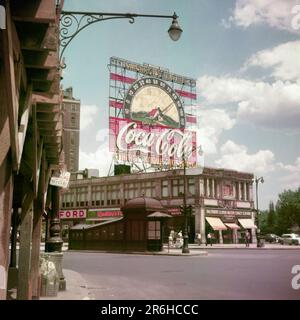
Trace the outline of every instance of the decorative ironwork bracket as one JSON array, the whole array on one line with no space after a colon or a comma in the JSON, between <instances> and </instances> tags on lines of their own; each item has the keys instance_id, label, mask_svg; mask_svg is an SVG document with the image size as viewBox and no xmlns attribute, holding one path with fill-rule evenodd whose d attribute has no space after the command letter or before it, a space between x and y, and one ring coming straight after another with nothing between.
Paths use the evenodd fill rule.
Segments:
<instances>
[{"instance_id":1,"label":"decorative ironwork bracket","mask_svg":"<svg viewBox=\"0 0 300 320\"><path fill-rule=\"evenodd\" d=\"M90 12L82 12L62 11L60 17L60 45L61 49L59 58L60 62L60 67L65 69L66 65L63 60L63 55L65 50L73 39L84 29L90 25L99 22L115 19L128 19L132 25L135 21L135 17L141 17L164 18L171 18L176 22L178 17L175 12L173 15L166 16L164 15L152 15L129 13L112 13Z\"/></svg>"}]
</instances>

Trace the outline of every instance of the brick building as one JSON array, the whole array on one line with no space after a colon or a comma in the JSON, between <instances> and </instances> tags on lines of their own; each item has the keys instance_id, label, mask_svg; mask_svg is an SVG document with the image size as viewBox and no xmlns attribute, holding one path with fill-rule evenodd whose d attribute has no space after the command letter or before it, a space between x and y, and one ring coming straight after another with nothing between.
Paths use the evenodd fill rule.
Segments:
<instances>
[{"instance_id":1,"label":"brick building","mask_svg":"<svg viewBox=\"0 0 300 320\"><path fill-rule=\"evenodd\" d=\"M79 165L79 150L80 128L80 100L75 99L73 96L73 91L72 87L71 87L64 90L64 95L62 104L63 116L63 143L65 155L65 163L68 171L75 172L73 171L78 171Z\"/></svg>"}]
</instances>

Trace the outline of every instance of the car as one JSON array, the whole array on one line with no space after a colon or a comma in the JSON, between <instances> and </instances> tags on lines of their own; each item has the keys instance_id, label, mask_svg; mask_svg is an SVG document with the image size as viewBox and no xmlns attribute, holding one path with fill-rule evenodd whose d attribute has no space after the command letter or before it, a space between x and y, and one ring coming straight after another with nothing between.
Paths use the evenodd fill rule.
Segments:
<instances>
[{"instance_id":1,"label":"car","mask_svg":"<svg viewBox=\"0 0 300 320\"><path fill-rule=\"evenodd\" d=\"M300 236L298 234L292 233L290 234L283 234L281 237L280 243L283 244L296 245L300 245Z\"/></svg>"},{"instance_id":2,"label":"car","mask_svg":"<svg viewBox=\"0 0 300 320\"><path fill-rule=\"evenodd\" d=\"M265 241L271 243L279 243L281 239L282 238L275 234L266 234L264 237Z\"/></svg>"}]
</instances>

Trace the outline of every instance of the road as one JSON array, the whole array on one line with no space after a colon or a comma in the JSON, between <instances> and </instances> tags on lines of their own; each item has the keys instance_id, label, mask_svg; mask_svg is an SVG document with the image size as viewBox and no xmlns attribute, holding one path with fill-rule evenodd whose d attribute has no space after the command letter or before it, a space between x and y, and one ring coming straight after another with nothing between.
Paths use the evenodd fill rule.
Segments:
<instances>
[{"instance_id":1,"label":"road","mask_svg":"<svg viewBox=\"0 0 300 320\"><path fill-rule=\"evenodd\" d=\"M160 256L86 252L64 252L63 267L80 272L87 282L89 290L96 299L105 299L110 300L119 299L130 300L179 299L183 300L188 299L196 300L209 299L263 299L300 299L300 290L293 289L291 283L292 279L295 275L290 272L294 265L300 265L300 250L278 250L216 249L209 252L208 256Z\"/></svg>"}]
</instances>

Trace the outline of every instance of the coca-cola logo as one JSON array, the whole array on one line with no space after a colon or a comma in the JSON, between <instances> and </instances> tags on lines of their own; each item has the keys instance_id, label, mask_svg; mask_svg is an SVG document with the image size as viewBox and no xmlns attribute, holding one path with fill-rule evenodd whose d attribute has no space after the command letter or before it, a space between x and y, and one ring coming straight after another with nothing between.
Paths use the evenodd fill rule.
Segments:
<instances>
[{"instance_id":1,"label":"coca-cola logo","mask_svg":"<svg viewBox=\"0 0 300 320\"><path fill-rule=\"evenodd\" d=\"M148 129L138 128L137 123L133 122L129 122L122 127L119 132L116 139L116 145L119 151L135 151L147 154L152 153L159 156L170 157L181 159L184 157L187 161L193 154L193 132L185 130L164 128L155 128L151 130Z\"/></svg>"}]
</instances>

